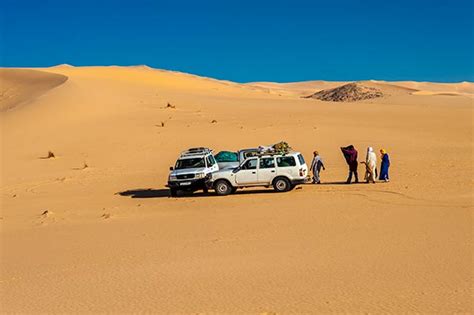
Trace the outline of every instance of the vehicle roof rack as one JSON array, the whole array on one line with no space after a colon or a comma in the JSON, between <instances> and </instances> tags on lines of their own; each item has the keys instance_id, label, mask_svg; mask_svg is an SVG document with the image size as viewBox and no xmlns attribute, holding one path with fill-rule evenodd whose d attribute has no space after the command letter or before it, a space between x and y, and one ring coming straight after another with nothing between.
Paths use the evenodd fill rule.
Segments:
<instances>
[{"instance_id":1,"label":"vehicle roof rack","mask_svg":"<svg viewBox=\"0 0 474 315\"><path fill-rule=\"evenodd\" d=\"M212 153L212 150L208 148L202 147L197 147L195 148L191 148L185 151L181 152L181 157L185 157L201 155Z\"/></svg>"}]
</instances>

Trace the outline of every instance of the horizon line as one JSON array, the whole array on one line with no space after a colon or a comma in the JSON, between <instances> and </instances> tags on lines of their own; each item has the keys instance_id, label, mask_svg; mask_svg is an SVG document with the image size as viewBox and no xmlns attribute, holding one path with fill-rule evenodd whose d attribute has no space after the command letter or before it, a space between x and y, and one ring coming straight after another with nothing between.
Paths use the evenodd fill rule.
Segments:
<instances>
[{"instance_id":1,"label":"horizon line","mask_svg":"<svg viewBox=\"0 0 474 315\"><path fill-rule=\"evenodd\" d=\"M151 70L155 70L179 73L189 75L220 81L227 81L240 84L263 83L272 83L281 84L298 83L319 81L332 82L354 82L373 81L396 82L409 82L424 83L447 84L474 83L474 81L465 80L459 81L421 81L409 79L399 80L375 79L374 78L368 79L340 80L315 79L291 81L287 81L283 82L279 81L257 80L258 81L239 82L226 79L222 79L200 74L176 70L161 68L157 68L144 64L122 65L115 64L103 65L74 65L65 63L48 66L4 66L0 65L0 69L6 69L10 68L15 69L41 69L59 67L84 68L91 67L120 67L124 68L139 67L145 67Z\"/></svg>"}]
</instances>

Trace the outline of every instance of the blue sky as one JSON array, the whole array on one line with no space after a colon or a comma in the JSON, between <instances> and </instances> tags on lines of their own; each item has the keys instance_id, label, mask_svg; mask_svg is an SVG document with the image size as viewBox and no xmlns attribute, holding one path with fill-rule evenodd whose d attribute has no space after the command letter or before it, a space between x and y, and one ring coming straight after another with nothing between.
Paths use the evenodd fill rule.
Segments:
<instances>
[{"instance_id":1,"label":"blue sky","mask_svg":"<svg viewBox=\"0 0 474 315\"><path fill-rule=\"evenodd\" d=\"M157 68L169 69L240 82L258 81L347 80L376 79L454 82L459 81L474 81L473 42L473 0L443 1L432 0L364 1L317 1L266 1L249 0L231 1L150 1L142 0L128 1L0 0L0 67L48 66L65 63L76 65L131 65L144 64Z\"/></svg>"}]
</instances>

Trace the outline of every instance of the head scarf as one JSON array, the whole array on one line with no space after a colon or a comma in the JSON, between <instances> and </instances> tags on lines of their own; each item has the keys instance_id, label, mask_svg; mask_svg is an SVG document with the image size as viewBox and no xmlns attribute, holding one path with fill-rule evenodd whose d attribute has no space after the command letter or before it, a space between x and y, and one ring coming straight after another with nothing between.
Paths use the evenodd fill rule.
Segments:
<instances>
[{"instance_id":1,"label":"head scarf","mask_svg":"<svg viewBox=\"0 0 474 315\"><path fill-rule=\"evenodd\" d=\"M385 149L381 148L383 149L380 149L380 152L382 156L386 154L387 153Z\"/></svg>"}]
</instances>

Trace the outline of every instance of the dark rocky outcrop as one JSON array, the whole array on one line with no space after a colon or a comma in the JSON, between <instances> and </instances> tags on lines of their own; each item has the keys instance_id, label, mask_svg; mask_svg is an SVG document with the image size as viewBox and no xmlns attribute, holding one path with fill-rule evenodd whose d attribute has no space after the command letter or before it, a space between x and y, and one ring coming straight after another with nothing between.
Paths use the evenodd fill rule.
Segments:
<instances>
[{"instance_id":1,"label":"dark rocky outcrop","mask_svg":"<svg viewBox=\"0 0 474 315\"><path fill-rule=\"evenodd\" d=\"M336 88L324 90L318 92L306 97L307 98L313 98L318 99L323 101L342 102L351 102L369 99L383 97L383 93L379 89L371 87L365 86L359 83L349 83Z\"/></svg>"}]
</instances>

